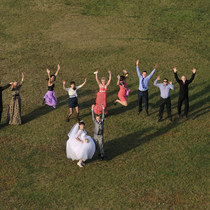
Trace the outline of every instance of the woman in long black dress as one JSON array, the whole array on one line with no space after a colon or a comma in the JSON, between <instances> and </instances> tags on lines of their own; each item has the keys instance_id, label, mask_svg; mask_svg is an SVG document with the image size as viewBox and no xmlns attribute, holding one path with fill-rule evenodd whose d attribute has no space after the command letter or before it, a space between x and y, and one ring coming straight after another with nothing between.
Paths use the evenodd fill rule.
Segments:
<instances>
[{"instance_id":1,"label":"woman in long black dress","mask_svg":"<svg viewBox=\"0 0 210 210\"><path fill-rule=\"evenodd\" d=\"M8 123L12 125L20 125L22 123L21 120L21 100L19 92L21 87L24 80L24 75L22 72L22 79L19 85L17 81L16 81L11 84L12 98L10 102L8 113L7 120Z\"/></svg>"}]
</instances>

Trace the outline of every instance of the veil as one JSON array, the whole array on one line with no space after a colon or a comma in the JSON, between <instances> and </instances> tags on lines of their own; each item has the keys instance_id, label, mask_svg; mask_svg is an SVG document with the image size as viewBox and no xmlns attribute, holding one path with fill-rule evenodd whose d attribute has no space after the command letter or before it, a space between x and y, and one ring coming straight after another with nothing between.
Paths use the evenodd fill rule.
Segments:
<instances>
[{"instance_id":1,"label":"veil","mask_svg":"<svg viewBox=\"0 0 210 210\"><path fill-rule=\"evenodd\" d=\"M79 123L76 123L72 128L68 134L69 138L67 142L66 143L66 153L68 159L69 157L70 159L71 155L70 152L71 154L69 147L70 149L69 145L70 146L69 144L75 136L79 129Z\"/></svg>"}]
</instances>

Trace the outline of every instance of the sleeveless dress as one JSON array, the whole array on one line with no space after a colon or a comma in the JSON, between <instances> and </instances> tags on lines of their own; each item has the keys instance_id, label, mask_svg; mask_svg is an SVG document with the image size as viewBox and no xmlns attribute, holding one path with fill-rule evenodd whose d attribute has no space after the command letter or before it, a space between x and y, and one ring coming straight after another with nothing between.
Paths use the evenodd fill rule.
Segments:
<instances>
[{"instance_id":1,"label":"sleeveless dress","mask_svg":"<svg viewBox=\"0 0 210 210\"><path fill-rule=\"evenodd\" d=\"M95 143L91 137L86 134L88 133L84 130L79 130L79 124L77 123L71 130L68 135L69 137L69 138L66 144L66 154L68 159L76 160L80 160L81 159L84 161L88 159L92 159L93 156L96 148ZM75 139L77 137L84 142L83 143ZM87 139L90 141L88 143L84 140Z\"/></svg>"},{"instance_id":2,"label":"sleeveless dress","mask_svg":"<svg viewBox=\"0 0 210 210\"><path fill-rule=\"evenodd\" d=\"M127 91L127 83L123 84L121 81L119 86L120 88L120 89L118 93L118 97L120 100L121 101L127 101L128 92Z\"/></svg>"},{"instance_id":3,"label":"sleeveless dress","mask_svg":"<svg viewBox=\"0 0 210 210\"><path fill-rule=\"evenodd\" d=\"M102 109L104 105L105 110L105 114L107 114L107 91L108 87L106 85L104 86L100 86L99 88L99 92L97 93L96 100L96 104L94 108L94 113L100 115L98 114L102 114Z\"/></svg>"},{"instance_id":4,"label":"sleeveless dress","mask_svg":"<svg viewBox=\"0 0 210 210\"><path fill-rule=\"evenodd\" d=\"M53 84L52 86L48 86L48 90L44 97L45 104L49 106L53 106L51 107L56 108L57 103L57 99L55 95L54 89L55 85Z\"/></svg>"},{"instance_id":5,"label":"sleeveless dress","mask_svg":"<svg viewBox=\"0 0 210 210\"><path fill-rule=\"evenodd\" d=\"M7 118L7 123L13 125L20 125L22 123L21 120L21 99L19 93L19 91L22 85L18 85L17 87L12 89L12 99L11 99L8 111Z\"/></svg>"}]
</instances>

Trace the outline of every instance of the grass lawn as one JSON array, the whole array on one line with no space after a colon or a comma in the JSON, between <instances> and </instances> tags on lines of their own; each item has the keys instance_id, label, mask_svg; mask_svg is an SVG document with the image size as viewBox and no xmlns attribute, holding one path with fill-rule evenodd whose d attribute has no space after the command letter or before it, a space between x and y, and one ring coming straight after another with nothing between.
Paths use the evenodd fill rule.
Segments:
<instances>
[{"instance_id":1,"label":"grass lawn","mask_svg":"<svg viewBox=\"0 0 210 210\"><path fill-rule=\"evenodd\" d=\"M7 109L12 94L9 89L3 92L4 110L0 131L0 209L209 209L209 184L208 180L209 150L210 87L209 80L209 5L207 0L184 1L158 0L149 1L143 0L40 0L1 0L0 9L0 75L1 86L8 82L21 79L21 72L25 72L25 81L21 90L23 124L19 126L9 126L5 124ZM86 129L89 135L93 135L93 124L91 119L90 108L94 101L98 89L93 72L99 69L99 77L104 76L108 77L108 68L112 71L113 79L108 91L108 116L105 123L105 146L106 160L100 163L95 156L84 168L79 168L76 163L66 158L65 147L68 132L76 122L76 113L69 123L65 122L68 109L68 95L62 88L62 80L70 81L74 79L78 85L87 77L89 82L78 91L81 117L86 123ZM159 63L159 68L151 80L149 87L149 108L150 116L146 117L145 110L137 117L137 99L138 79L135 67L136 58L140 58L140 69L150 72L156 63ZM177 105L179 86L175 81L172 69L175 65L178 69L178 76L185 75L190 79L192 67L198 68L195 79L189 88L190 106L189 120L177 118ZM157 123L159 107L159 89L152 84L159 74L162 79L166 77L174 82L175 90L171 91L173 123L166 119L162 123ZM46 67L55 72L58 62L61 66L61 71L56 81L55 92L58 99L57 109L42 106L42 100L47 89L46 76ZM113 101L117 98L118 89L116 76L125 68L131 75L127 81L131 90L128 107L114 106Z\"/></svg>"}]
</instances>

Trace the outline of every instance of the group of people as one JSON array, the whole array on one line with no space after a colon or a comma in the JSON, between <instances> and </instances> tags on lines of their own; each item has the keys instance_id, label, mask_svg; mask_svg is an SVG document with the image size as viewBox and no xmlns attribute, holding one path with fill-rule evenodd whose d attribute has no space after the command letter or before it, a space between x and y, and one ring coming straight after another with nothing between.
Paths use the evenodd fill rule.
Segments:
<instances>
[{"instance_id":1,"label":"group of people","mask_svg":"<svg viewBox=\"0 0 210 210\"><path fill-rule=\"evenodd\" d=\"M69 122L75 108L76 111L78 123L75 124L68 134L69 138L66 144L67 159L78 160L77 166L82 167L85 165L85 161L92 158L97 148L98 152L98 156L102 161L104 158L104 139L103 135L104 131L104 123L105 115L108 113L107 108L107 94L108 86L110 85L112 77L111 71L108 71L109 77L108 82L103 76L100 81L98 78L98 71L94 72L96 81L98 85L99 89L98 93L96 95L96 99L95 104L91 106L92 117L94 125L94 134L92 139L85 130L85 125L84 121L80 120L79 113L79 108L77 90L83 87L87 81L87 77L81 85L77 86L74 80L70 82L70 87L66 87L66 81L63 81L63 89L68 92L69 97L68 102L69 112L65 121ZM3 110L2 99L2 91L10 87L12 92L12 98L9 106L7 118L8 124L17 125L21 124L21 100L19 92L24 80L24 75L22 72L22 79L19 85L17 81L9 83L5 86L0 87L0 122ZM136 60L136 66L137 74L139 79L138 98L138 116L142 111L142 101L144 101L146 113L147 117L149 115L148 106L149 96L148 91L149 81L155 73L158 67L157 63L152 71L148 76L146 71L140 72L139 65L139 60ZM174 84L166 78L164 78L163 83L158 83L160 76L158 76L153 85L160 89L160 100L158 122L162 120L164 108L166 106L169 120L172 121L171 108L170 90L174 90ZM179 79L176 66L173 69L175 78L180 87L178 103L178 116L181 117L181 108L183 103L185 103L184 114L187 119L189 108L188 85L194 80L196 72L196 68L193 68L191 77L188 81L184 75ZM60 70L60 66L58 63L56 73L52 75L49 69L45 70L47 71L48 90L43 99L43 103L56 109L57 99L54 90L55 86L55 82ZM128 106L128 98L130 91L126 80L130 74L125 70L123 70L123 75L117 75L117 84L119 87L118 98L114 102L114 106L118 103L125 107Z\"/></svg>"}]
</instances>

